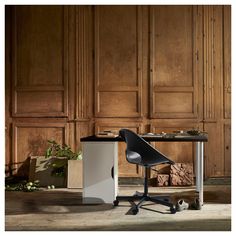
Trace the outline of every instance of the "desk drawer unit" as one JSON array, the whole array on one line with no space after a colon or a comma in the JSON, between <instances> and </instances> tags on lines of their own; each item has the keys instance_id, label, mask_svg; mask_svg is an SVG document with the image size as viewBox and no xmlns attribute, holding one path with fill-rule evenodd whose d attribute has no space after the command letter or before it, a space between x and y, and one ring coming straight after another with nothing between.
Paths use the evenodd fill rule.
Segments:
<instances>
[{"instance_id":1,"label":"desk drawer unit","mask_svg":"<svg viewBox=\"0 0 236 236\"><path fill-rule=\"evenodd\" d=\"M83 203L89 204L96 203L113 203L117 195L118 183L118 172L117 174L118 166L118 142L82 142L83 158Z\"/></svg>"}]
</instances>

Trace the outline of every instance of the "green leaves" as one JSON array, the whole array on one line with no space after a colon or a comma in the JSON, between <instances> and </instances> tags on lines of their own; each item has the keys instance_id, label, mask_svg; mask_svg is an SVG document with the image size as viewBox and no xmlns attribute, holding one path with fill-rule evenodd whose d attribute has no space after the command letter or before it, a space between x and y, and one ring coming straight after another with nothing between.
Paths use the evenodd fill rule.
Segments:
<instances>
[{"instance_id":1,"label":"green leaves","mask_svg":"<svg viewBox=\"0 0 236 236\"><path fill-rule=\"evenodd\" d=\"M31 192L39 190L39 180L35 180L34 182L30 182L24 181L18 183L10 184L6 185L5 190L8 191L18 191Z\"/></svg>"},{"instance_id":2,"label":"green leaves","mask_svg":"<svg viewBox=\"0 0 236 236\"><path fill-rule=\"evenodd\" d=\"M47 158L51 156L52 156L52 148L50 146L46 151L45 155L46 157Z\"/></svg>"},{"instance_id":3,"label":"green leaves","mask_svg":"<svg viewBox=\"0 0 236 236\"><path fill-rule=\"evenodd\" d=\"M60 145L53 140L47 140L50 145L46 151L45 155L46 157L47 158L51 156L60 157L65 157L69 160L81 160L82 158L82 152L80 151L76 153L71 150L71 149L72 148L65 144L66 145Z\"/></svg>"},{"instance_id":4,"label":"green leaves","mask_svg":"<svg viewBox=\"0 0 236 236\"><path fill-rule=\"evenodd\" d=\"M82 160L82 153L81 151L75 152L73 152L69 146L65 144L66 145L62 145L58 144L55 140L47 140L49 144L49 146L45 153L45 157L47 158L52 156L60 158L61 157L63 157L63 159L55 159L51 165L52 169L53 167L52 175L57 176L61 176L59 177L65 176L65 174L67 166L67 161L70 160Z\"/></svg>"},{"instance_id":5,"label":"green leaves","mask_svg":"<svg viewBox=\"0 0 236 236\"><path fill-rule=\"evenodd\" d=\"M76 159L74 160L82 160L82 152L80 150L76 155Z\"/></svg>"}]
</instances>

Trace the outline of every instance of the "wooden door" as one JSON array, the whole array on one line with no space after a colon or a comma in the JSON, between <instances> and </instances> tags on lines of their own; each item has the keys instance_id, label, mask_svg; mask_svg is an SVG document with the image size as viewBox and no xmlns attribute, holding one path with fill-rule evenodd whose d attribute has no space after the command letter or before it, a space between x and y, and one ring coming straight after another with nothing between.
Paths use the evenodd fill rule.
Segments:
<instances>
[{"instance_id":1,"label":"wooden door","mask_svg":"<svg viewBox=\"0 0 236 236\"><path fill-rule=\"evenodd\" d=\"M68 143L68 127L65 120L68 116L68 41L68 8L61 6L16 6L7 11L11 16L11 25L9 25L11 32L11 43L10 47L12 53L11 76L6 79L11 81L7 86L7 91L12 91L7 97L11 94L11 118L7 122L12 127L11 132L12 150L9 162L12 168L17 168L20 175L27 175L29 162L25 162L30 155L43 155L47 145L47 139L55 139L60 143Z\"/></svg>"},{"instance_id":2,"label":"wooden door","mask_svg":"<svg viewBox=\"0 0 236 236\"><path fill-rule=\"evenodd\" d=\"M231 145L229 140L231 140L231 107L230 103L231 99L231 60L230 62L231 54L231 10L230 6L205 6L203 15L204 23L204 93L204 128L209 134L209 141L206 146L205 159L205 172L207 176L214 177L231 176Z\"/></svg>"},{"instance_id":3,"label":"wooden door","mask_svg":"<svg viewBox=\"0 0 236 236\"><path fill-rule=\"evenodd\" d=\"M151 129L152 133L171 132L178 130L186 130L196 128L203 129L201 122L202 116L202 88L203 83L202 70L202 22L201 18L202 14L202 8L195 6L152 6L150 10L150 28L151 32L150 41L150 74L151 78L150 83L150 115ZM193 163L195 152L194 146L189 143L160 143L154 145L160 150L176 162L182 162Z\"/></svg>"},{"instance_id":4,"label":"wooden door","mask_svg":"<svg viewBox=\"0 0 236 236\"><path fill-rule=\"evenodd\" d=\"M106 130L118 130L122 128L130 128L137 132L141 132L141 124L137 121L142 115L142 9L138 6L97 6L95 9L95 82L95 132ZM125 158L125 144L119 144L119 176L127 176L132 177L141 176L141 168L134 165L128 164Z\"/></svg>"},{"instance_id":5,"label":"wooden door","mask_svg":"<svg viewBox=\"0 0 236 236\"><path fill-rule=\"evenodd\" d=\"M28 175L28 157L32 155L43 155L47 147L47 139L53 139L62 144L67 144L71 146L73 150L77 150L81 148L80 141L80 137L91 134L92 130L91 122L92 110L92 69L92 7L58 6L7 6L7 23L6 58L8 62L12 58L11 68L6 67L7 71L6 86L6 104L8 107L6 110L6 116L7 140L10 140L7 147L7 163L8 167L18 170L18 174L23 175Z\"/></svg>"},{"instance_id":6,"label":"wooden door","mask_svg":"<svg viewBox=\"0 0 236 236\"><path fill-rule=\"evenodd\" d=\"M197 7L189 6L157 6L155 7L151 7L151 35L150 39L151 53L150 57L151 61L151 67L150 72L151 76L150 93L150 106L151 118L181 118L179 119L188 118L195 119L199 118L199 90L199 85L202 79L200 67L201 65L201 24L200 11Z\"/></svg>"}]
</instances>

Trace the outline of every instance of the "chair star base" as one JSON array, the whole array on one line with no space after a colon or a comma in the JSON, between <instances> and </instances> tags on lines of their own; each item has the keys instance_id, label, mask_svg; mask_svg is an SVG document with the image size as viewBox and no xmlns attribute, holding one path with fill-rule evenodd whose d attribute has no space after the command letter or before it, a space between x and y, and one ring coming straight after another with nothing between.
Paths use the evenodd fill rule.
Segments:
<instances>
[{"instance_id":1,"label":"chair star base","mask_svg":"<svg viewBox=\"0 0 236 236\"><path fill-rule=\"evenodd\" d=\"M133 201L139 200L139 202L135 204L135 206L131 209L133 214L135 215L139 212L139 208L141 207L143 203L148 201L151 202L158 204L164 205L170 207L170 213L175 215L176 211L174 204L170 203L169 200L170 202L169 196L151 196L144 194L142 196L138 195L128 196L117 196L115 201L113 203L114 206L118 206L120 201L130 201L135 202Z\"/></svg>"}]
</instances>

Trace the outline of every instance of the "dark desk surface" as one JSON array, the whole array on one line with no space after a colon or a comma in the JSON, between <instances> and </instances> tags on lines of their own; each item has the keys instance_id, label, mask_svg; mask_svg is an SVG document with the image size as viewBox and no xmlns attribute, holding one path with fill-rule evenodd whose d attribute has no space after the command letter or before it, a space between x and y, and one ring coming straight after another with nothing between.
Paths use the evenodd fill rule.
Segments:
<instances>
[{"instance_id":1,"label":"dark desk surface","mask_svg":"<svg viewBox=\"0 0 236 236\"><path fill-rule=\"evenodd\" d=\"M158 135L140 135L142 138L149 142L193 142L206 142L208 141L208 137L207 134L195 135L186 135L176 134L170 133L172 134L167 134L162 136ZM120 137L121 136L115 137L98 137L94 135L92 136L84 137L79 140L82 142L116 142L114 141L121 142L125 140Z\"/></svg>"}]
</instances>

